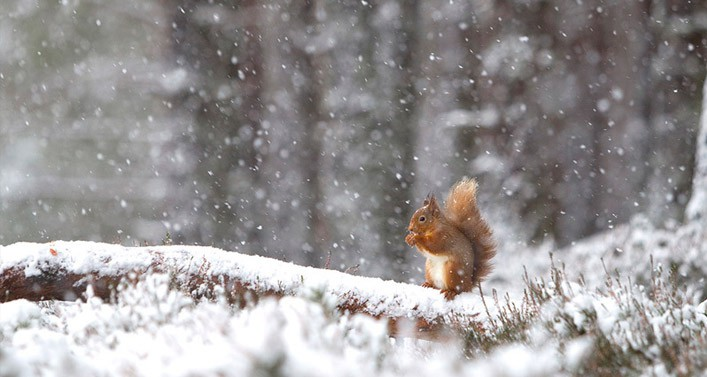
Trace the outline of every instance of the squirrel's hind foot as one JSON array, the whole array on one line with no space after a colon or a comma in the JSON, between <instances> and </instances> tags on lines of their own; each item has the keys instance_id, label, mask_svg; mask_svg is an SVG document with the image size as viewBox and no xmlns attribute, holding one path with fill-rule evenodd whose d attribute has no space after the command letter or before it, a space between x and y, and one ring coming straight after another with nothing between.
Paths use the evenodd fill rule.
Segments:
<instances>
[{"instance_id":1,"label":"squirrel's hind foot","mask_svg":"<svg viewBox=\"0 0 707 377\"><path fill-rule=\"evenodd\" d=\"M451 289L444 289L439 291L444 295L445 299L449 300L453 300L457 295L458 293L455 291Z\"/></svg>"}]
</instances>

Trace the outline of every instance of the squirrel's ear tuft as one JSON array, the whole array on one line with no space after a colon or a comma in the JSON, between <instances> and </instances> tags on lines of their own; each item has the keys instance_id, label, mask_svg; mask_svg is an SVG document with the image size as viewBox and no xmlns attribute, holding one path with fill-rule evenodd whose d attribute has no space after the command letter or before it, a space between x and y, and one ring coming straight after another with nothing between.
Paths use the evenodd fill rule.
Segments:
<instances>
[{"instance_id":1,"label":"squirrel's ear tuft","mask_svg":"<svg viewBox=\"0 0 707 377\"><path fill-rule=\"evenodd\" d=\"M423 202L423 206L428 206L430 204L431 200L434 200L434 195L432 193L428 193L428 194L424 200Z\"/></svg>"},{"instance_id":2,"label":"squirrel's ear tuft","mask_svg":"<svg viewBox=\"0 0 707 377\"><path fill-rule=\"evenodd\" d=\"M439 213L440 209L435 196L430 194L426 200L427 204L426 205L431 211L434 214Z\"/></svg>"}]
</instances>

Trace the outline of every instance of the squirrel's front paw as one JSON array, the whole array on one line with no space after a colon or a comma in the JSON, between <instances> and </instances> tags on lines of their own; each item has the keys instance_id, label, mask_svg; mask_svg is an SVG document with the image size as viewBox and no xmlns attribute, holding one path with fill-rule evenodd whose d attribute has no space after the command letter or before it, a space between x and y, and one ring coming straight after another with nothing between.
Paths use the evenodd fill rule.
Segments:
<instances>
[{"instance_id":1,"label":"squirrel's front paw","mask_svg":"<svg viewBox=\"0 0 707 377\"><path fill-rule=\"evenodd\" d=\"M432 284L426 281L422 283L421 286L425 288L435 288Z\"/></svg>"}]
</instances>

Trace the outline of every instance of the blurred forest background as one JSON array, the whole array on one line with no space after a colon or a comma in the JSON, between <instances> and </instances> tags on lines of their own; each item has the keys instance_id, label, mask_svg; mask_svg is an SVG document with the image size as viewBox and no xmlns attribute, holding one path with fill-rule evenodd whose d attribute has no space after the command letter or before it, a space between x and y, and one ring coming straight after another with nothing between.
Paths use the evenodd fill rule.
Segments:
<instances>
[{"instance_id":1,"label":"blurred forest background","mask_svg":"<svg viewBox=\"0 0 707 377\"><path fill-rule=\"evenodd\" d=\"M690 195L702 87L707 63L707 5L703 0L585 1L544 0L469 1L451 0L271 1L121 0L5 0L0 20L0 242L88 239L127 244L159 244L168 232L176 243L209 245L322 267L331 251L332 269L361 264L360 274L400 279L419 278L417 254L402 242L409 216L429 191L442 195L463 175L480 179L482 209L494 225L505 260L503 246L553 242L560 246L627 221L642 212L661 228L678 224Z\"/></svg>"}]
</instances>

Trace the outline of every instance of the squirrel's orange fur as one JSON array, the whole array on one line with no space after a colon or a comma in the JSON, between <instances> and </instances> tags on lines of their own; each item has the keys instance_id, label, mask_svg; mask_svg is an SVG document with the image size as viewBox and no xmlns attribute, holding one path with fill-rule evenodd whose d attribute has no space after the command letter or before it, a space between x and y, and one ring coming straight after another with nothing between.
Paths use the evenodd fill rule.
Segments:
<instances>
[{"instance_id":1,"label":"squirrel's orange fur","mask_svg":"<svg viewBox=\"0 0 707 377\"><path fill-rule=\"evenodd\" d=\"M476 201L477 182L473 179L463 179L452 188L445 202L444 212L439 206L434 195L428 196L421 207L412 216L408 229L408 234L405 239L408 244L415 247L427 257L424 286L439 288L447 299L451 299L461 292L469 292L484 279L488 276L492 269L491 260L496 254L496 248L490 228L480 214Z\"/></svg>"}]
</instances>

